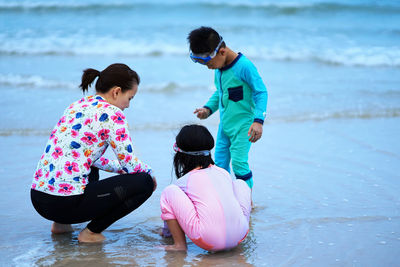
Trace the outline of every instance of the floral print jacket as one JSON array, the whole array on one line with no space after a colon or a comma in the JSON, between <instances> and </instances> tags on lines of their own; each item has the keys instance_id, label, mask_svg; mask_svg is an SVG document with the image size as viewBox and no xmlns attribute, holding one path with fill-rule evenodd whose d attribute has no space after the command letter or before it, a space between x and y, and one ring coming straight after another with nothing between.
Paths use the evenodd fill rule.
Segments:
<instances>
[{"instance_id":1,"label":"floral print jacket","mask_svg":"<svg viewBox=\"0 0 400 267\"><path fill-rule=\"evenodd\" d=\"M73 103L65 110L63 115L53 130L35 171L32 185L33 189L53 195L58 195L62 196L83 194L85 187L88 182L88 176L92 165L106 171L120 173L124 172L128 173L145 172L151 174L151 168L142 162L135 156L127 122L123 113L119 108L106 102L102 97L97 95L83 98ZM119 160L112 160L102 157L108 146L112 148Z\"/></svg>"}]
</instances>

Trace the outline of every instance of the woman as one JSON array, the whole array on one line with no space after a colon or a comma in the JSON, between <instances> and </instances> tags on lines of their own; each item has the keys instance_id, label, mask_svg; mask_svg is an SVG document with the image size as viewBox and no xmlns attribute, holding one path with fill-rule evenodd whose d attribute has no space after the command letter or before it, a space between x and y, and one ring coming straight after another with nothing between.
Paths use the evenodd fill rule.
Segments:
<instances>
[{"instance_id":1,"label":"woman","mask_svg":"<svg viewBox=\"0 0 400 267\"><path fill-rule=\"evenodd\" d=\"M86 228L80 232L78 238L79 242L99 242L105 239L101 232L113 223L136 209L148 199L156 187L156 181L151 168L142 162L135 156L127 122L123 110L129 107L130 102L137 92L140 80L137 73L124 64L113 64L100 72L94 69L86 69L82 76L81 88L85 93L97 77L96 95L85 97L71 104L65 111L53 130L38 164L34 176L31 191L31 197L32 203L38 213L45 218L53 221L51 229L52 233L58 234L72 231L71 224L90 221ZM99 169L120 174L103 180L99 180ZM118 160L111 160L102 156L110 145Z\"/></svg>"}]
</instances>

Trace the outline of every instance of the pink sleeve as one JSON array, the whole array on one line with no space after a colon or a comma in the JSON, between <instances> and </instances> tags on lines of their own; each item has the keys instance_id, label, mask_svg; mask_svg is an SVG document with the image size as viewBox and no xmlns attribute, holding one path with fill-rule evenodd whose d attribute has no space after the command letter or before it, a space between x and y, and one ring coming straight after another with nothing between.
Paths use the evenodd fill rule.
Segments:
<instances>
[{"instance_id":1,"label":"pink sleeve","mask_svg":"<svg viewBox=\"0 0 400 267\"><path fill-rule=\"evenodd\" d=\"M184 232L191 238L195 237L196 239L199 235L199 221L195 206L186 194L176 185L173 184L166 187L163 191L161 197L160 203L162 212L161 217L164 221L167 220L176 219Z\"/></svg>"}]
</instances>

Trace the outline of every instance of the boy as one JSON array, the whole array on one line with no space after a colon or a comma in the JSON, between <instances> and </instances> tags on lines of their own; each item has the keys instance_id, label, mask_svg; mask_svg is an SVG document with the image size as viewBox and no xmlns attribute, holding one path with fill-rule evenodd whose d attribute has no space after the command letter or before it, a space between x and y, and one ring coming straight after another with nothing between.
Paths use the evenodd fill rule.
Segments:
<instances>
[{"instance_id":1,"label":"boy","mask_svg":"<svg viewBox=\"0 0 400 267\"><path fill-rule=\"evenodd\" d=\"M205 119L219 109L220 111L220 121L215 152L215 161L216 165L230 172L230 163L231 159L233 171L237 179L243 179L252 189L253 185L252 171L251 173L248 163L248 154L252 142L256 142L261 138L263 129L262 128L264 122L268 97L266 88L256 68L243 54L235 52L227 47L221 36L213 29L209 27L201 27L190 32L188 38L191 52L190 56L193 61L207 66L210 69L215 69L214 83L217 89L203 108L199 108L194 111L198 118Z\"/></svg>"}]
</instances>

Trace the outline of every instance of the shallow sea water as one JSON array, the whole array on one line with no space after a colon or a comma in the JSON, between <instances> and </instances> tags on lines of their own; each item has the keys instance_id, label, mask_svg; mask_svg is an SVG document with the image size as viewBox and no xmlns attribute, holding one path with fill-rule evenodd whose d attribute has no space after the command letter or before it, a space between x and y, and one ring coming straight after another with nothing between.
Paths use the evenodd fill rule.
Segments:
<instances>
[{"instance_id":1,"label":"shallow sea water","mask_svg":"<svg viewBox=\"0 0 400 267\"><path fill-rule=\"evenodd\" d=\"M400 251L400 225L399 168L400 164L399 144L388 146L388 140L398 129L398 119L378 119L374 120L339 120L333 122L318 122L266 125L263 139L253 147L250 162L254 169L255 185L253 196L254 207L251 217L251 229L245 241L235 249L227 252L210 253L199 248L189 241L188 253L165 252L158 247L164 244L170 244L171 240L161 238L157 232L162 225L159 208L160 190L172 181L171 157L173 153L169 145L176 131L134 131L138 155L145 160L153 163L153 168L164 171L158 175L158 188L150 199L142 206L131 214L117 222L104 232L107 241L102 244L79 244L76 237L85 224L75 225L73 234L50 235L50 223L34 212L29 199L30 174L35 164L35 159L42 149L38 141L43 136L1 136L0 141L5 151L11 151L1 170L4 178L2 200L0 206L2 240L0 244L0 256L3 265L30 266L62 266L71 264L81 266L131 265L138 266L366 266L394 266L398 264L397 256ZM27 145L31 147L23 155L26 164L16 163L15 158L21 157L21 152ZM217 127L209 127L215 133ZM301 143L297 136L302 136Z\"/></svg>"}]
</instances>

